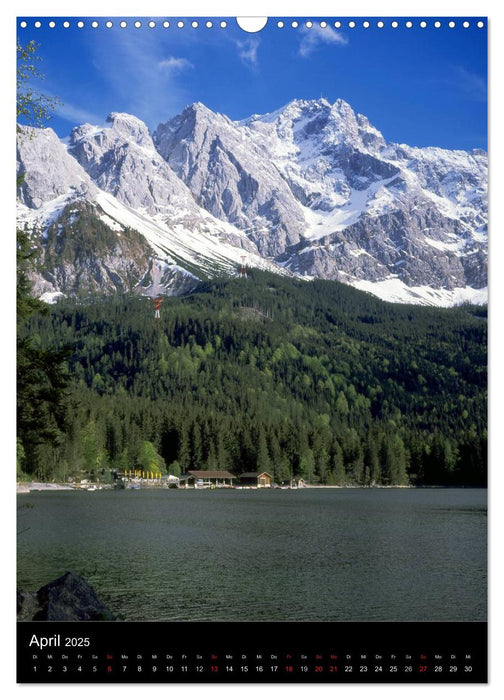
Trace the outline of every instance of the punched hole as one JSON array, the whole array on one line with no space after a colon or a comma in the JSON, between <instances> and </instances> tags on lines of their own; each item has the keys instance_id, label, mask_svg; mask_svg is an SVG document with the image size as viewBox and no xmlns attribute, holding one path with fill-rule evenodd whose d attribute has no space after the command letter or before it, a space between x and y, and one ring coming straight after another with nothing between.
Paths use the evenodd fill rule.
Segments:
<instances>
[{"instance_id":1,"label":"punched hole","mask_svg":"<svg viewBox=\"0 0 504 700\"><path fill-rule=\"evenodd\" d=\"M236 20L239 27L244 31L251 33L255 33L261 31L266 25L268 21L268 17L237 17Z\"/></svg>"}]
</instances>

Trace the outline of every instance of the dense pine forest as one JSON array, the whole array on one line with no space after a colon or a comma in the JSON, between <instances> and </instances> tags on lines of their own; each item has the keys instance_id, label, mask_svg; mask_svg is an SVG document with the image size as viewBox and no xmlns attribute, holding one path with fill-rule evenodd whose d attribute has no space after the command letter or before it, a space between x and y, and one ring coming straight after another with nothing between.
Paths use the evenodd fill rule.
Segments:
<instances>
[{"instance_id":1,"label":"dense pine forest","mask_svg":"<svg viewBox=\"0 0 504 700\"><path fill-rule=\"evenodd\" d=\"M18 419L18 474L40 479L92 478L107 481L114 472L137 468L178 474L189 469L226 469L236 473L268 470L278 483L294 475L317 484L378 485L400 484L437 485L485 485L486 479L487 407L487 335L486 308L466 306L446 310L389 304L339 283L324 281L303 282L250 270L247 279L234 278L203 283L191 294L181 298L165 298L159 319L155 319L151 300L135 296L60 302L45 313L36 312L27 317L19 331L39 358L46 353L64 369L52 384L50 372L37 373L37 364L25 368L29 379L20 383Z\"/></svg>"}]
</instances>

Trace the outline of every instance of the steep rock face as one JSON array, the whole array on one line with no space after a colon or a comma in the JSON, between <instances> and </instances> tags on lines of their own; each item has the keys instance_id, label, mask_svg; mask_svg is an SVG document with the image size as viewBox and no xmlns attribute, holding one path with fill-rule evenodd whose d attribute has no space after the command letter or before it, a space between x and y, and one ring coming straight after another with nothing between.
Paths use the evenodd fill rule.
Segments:
<instances>
[{"instance_id":1,"label":"steep rock face","mask_svg":"<svg viewBox=\"0 0 504 700\"><path fill-rule=\"evenodd\" d=\"M177 234L176 228L182 228L189 233L198 231L218 236L224 243L241 248L253 254L257 254L257 248L238 230L226 225L197 204L191 192L166 161L157 151L146 125L135 117L127 114L112 113L107 120L109 127L99 129L86 125L73 129L70 140L70 151L100 189L113 195L117 200L136 211L163 222Z\"/></svg>"},{"instance_id":2,"label":"steep rock face","mask_svg":"<svg viewBox=\"0 0 504 700\"><path fill-rule=\"evenodd\" d=\"M23 126L17 140L17 175L23 175L23 181L19 189L18 196L20 202L33 209L39 209L45 202L64 196L93 196L97 190L91 179L72 157L67 152L65 147L51 129L36 129Z\"/></svg>"},{"instance_id":3,"label":"steep rock face","mask_svg":"<svg viewBox=\"0 0 504 700\"><path fill-rule=\"evenodd\" d=\"M268 160L267 153L252 140L246 129L241 128L222 115L215 114L202 105L198 103L185 109L182 114L164 124L159 125L153 136L157 149L177 174L188 186L199 204L216 217L229 222L246 232L248 236L257 246L261 255L273 257L283 252L287 246L298 243L306 225L299 204L275 166Z\"/></svg>"},{"instance_id":4,"label":"steep rock face","mask_svg":"<svg viewBox=\"0 0 504 700\"><path fill-rule=\"evenodd\" d=\"M282 263L299 274L338 279L344 281L366 280L376 282L398 278L408 286L426 285L449 290L466 287L480 288L486 286L486 155L482 151L464 152L430 148L420 149L386 143L382 135L364 116L355 114L347 103L339 99L332 105L324 99L318 101L296 101L271 114L253 117L245 123L261 142L303 206L308 226L300 243L286 252L282 258Z\"/></svg>"},{"instance_id":5,"label":"steep rock face","mask_svg":"<svg viewBox=\"0 0 504 700\"><path fill-rule=\"evenodd\" d=\"M391 144L383 153L383 157L414 174L420 186L435 203L440 210L453 218L458 219L469 226L472 233L487 235L487 154L477 148L471 151L453 151L437 148L411 148L407 146Z\"/></svg>"},{"instance_id":6,"label":"steep rock face","mask_svg":"<svg viewBox=\"0 0 504 700\"><path fill-rule=\"evenodd\" d=\"M330 211L344 204L353 187L360 192L372 183L391 177L399 172L398 168L382 161L376 156L386 144L380 132L370 125L366 118L355 114L349 105L342 100L337 100L332 106L325 98L318 101L295 100L281 110L262 116L256 115L242 124L249 127L253 135L261 143L279 169L302 204L310 208Z\"/></svg>"},{"instance_id":7,"label":"steep rock face","mask_svg":"<svg viewBox=\"0 0 504 700\"><path fill-rule=\"evenodd\" d=\"M425 250L425 237L422 232L422 220L430 217L421 217L419 221L411 219L405 211L401 209L375 217L362 216L359 221L341 231L312 242L291 255L289 265L295 265L296 272L347 282L350 278L378 282L397 277L408 286L425 286L440 287L449 290L466 286L469 280L471 287L479 289L486 285L486 255L481 249L463 257L456 253L464 247L464 239L454 243L453 239L457 240L460 233L456 222L449 220L443 221L448 244L432 239L429 244L430 250ZM404 236L404 230L408 228L408 237ZM438 226L441 219L435 218Z\"/></svg>"},{"instance_id":8,"label":"steep rock face","mask_svg":"<svg viewBox=\"0 0 504 700\"><path fill-rule=\"evenodd\" d=\"M70 152L78 161L99 188L113 195L121 202L136 210L141 210L152 216L158 214L180 218L185 215L195 215L199 210L189 191L156 150L148 130L144 123L131 115L116 113L112 113L106 121L111 126L100 129L87 125L74 128L70 138Z\"/></svg>"}]
</instances>

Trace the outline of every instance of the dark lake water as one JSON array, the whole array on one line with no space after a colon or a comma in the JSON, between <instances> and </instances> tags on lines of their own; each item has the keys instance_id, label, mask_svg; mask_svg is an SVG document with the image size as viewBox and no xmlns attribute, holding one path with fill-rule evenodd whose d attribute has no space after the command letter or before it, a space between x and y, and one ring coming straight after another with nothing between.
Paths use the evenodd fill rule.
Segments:
<instances>
[{"instance_id":1,"label":"dark lake water","mask_svg":"<svg viewBox=\"0 0 504 700\"><path fill-rule=\"evenodd\" d=\"M18 538L18 587L32 591L69 570L84 574L116 616L126 620L240 620L353 621L378 620L401 621L477 621L486 620L486 491L481 489L308 489L304 490L256 490L44 492L19 495L18 506L29 503L32 507L19 509Z\"/></svg>"}]
</instances>

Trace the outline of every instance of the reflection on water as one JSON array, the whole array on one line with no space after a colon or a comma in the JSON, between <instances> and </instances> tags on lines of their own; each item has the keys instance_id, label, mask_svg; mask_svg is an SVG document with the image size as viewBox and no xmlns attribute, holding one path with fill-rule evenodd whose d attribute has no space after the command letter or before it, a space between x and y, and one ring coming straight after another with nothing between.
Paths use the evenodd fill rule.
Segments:
<instances>
[{"instance_id":1,"label":"reflection on water","mask_svg":"<svg viewBox=\"0 0 504 700\"><path fill-rule=\"evenodd\" d=\"M30 502L34 508L20 510L18 549L18 586L25 590L34 590L70 569L86 576L108 607L125 620L393 620L485 620L486 616L486 490L471 489L310 489L294 491L273 490L153 491L42 492L19 496L19 504Z\"/></svg>"}]
</instances>

